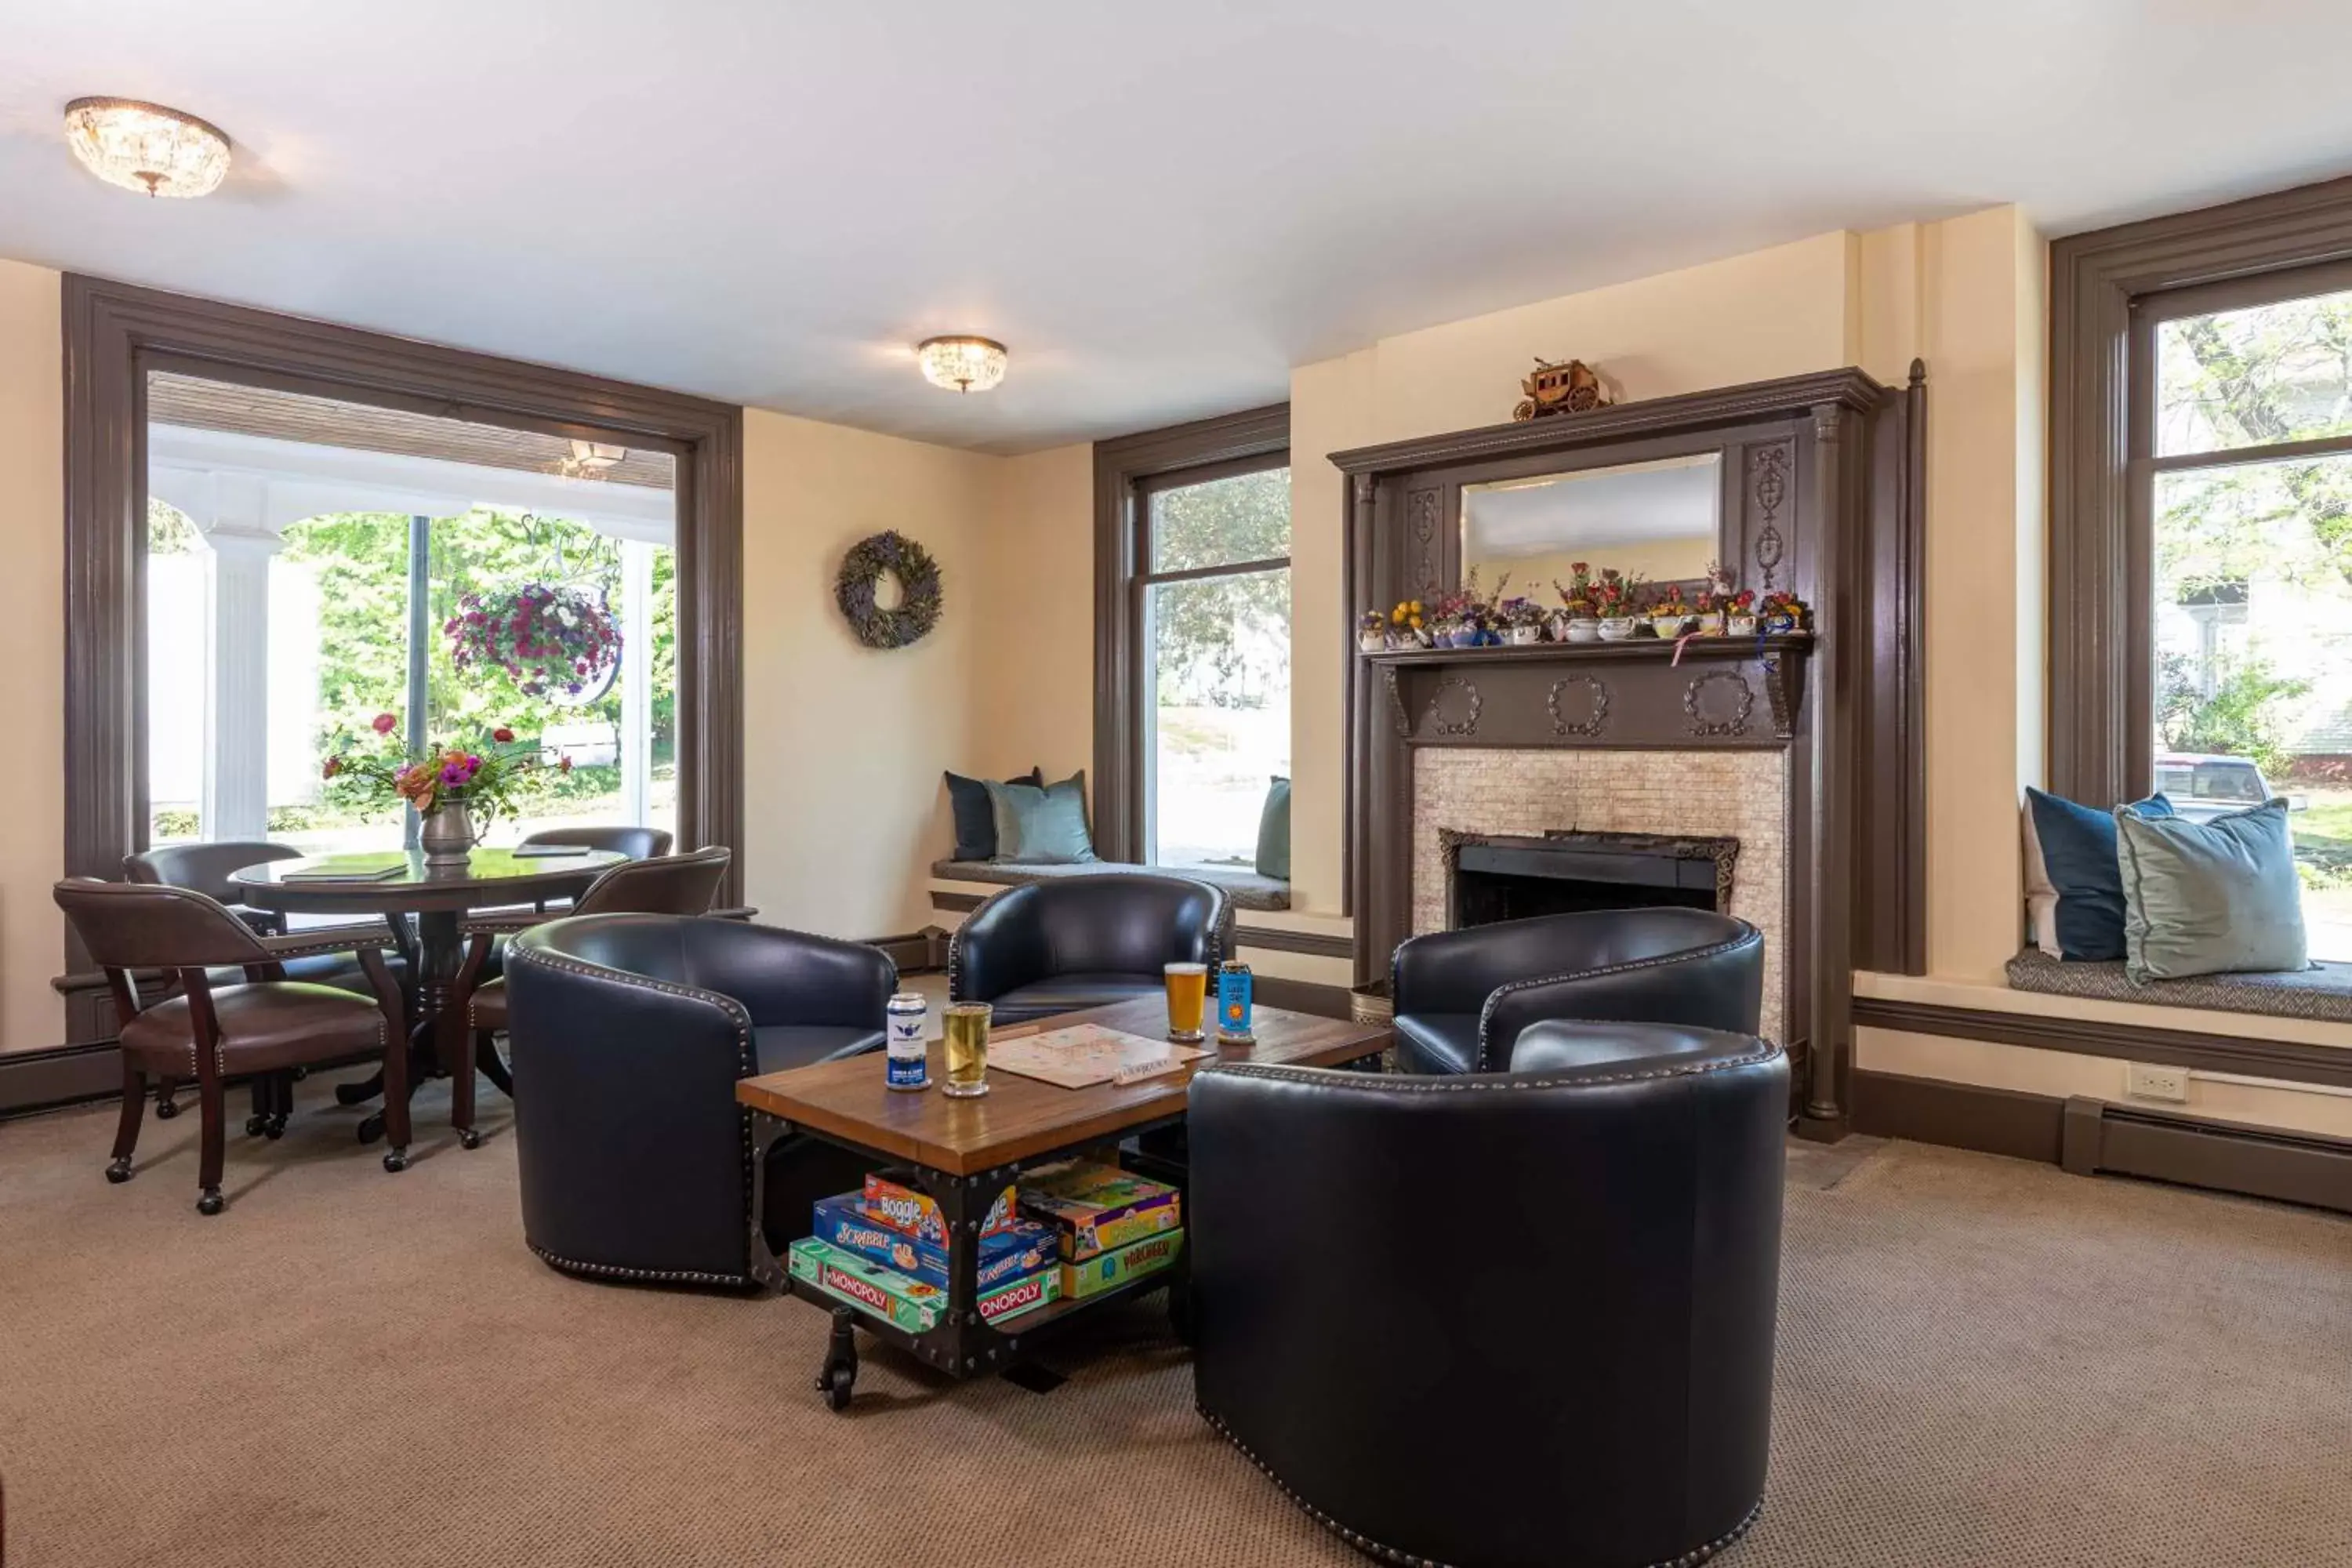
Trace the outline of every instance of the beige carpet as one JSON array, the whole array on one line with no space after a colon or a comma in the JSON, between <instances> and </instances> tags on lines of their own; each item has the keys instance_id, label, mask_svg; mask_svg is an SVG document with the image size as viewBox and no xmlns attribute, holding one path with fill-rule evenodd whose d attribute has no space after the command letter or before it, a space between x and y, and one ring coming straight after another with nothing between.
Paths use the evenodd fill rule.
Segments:
<instances>
[{"instance_id":1,"label":"beige carpet","mask_svg":"<svg viewBox=\"0 0 2352 1568\"><path fill-rule=\"evenodd\" d=\"M0 1454L13 1568L449 1563L667 1565L1316 1564L1354 1563L1194 1417L1185 1358L1139 1307L1062 1357L1073 1381L1045 1396L997 1383L949 1386L886 1354L868 1355L852 1415L829 1415L810 1389L824 1319L805 1304L594 1286L552 1274L521 1247L506 1128L472 1155L437 1135L405 1175L386 1177L314 1084L284 1142L233 1142L224 1217L194 1215L194 1120L149 1124L138 1180L116 1189L100 1178L111 1114L76 1113L0 1126ZM2352 1563L2352 1224L2320 1215L1898 1143L1860 1160L1801 1158L1790 1191L1774 1471L1759 1530L1724 1560L1733 1564L2040 1565Z\"/></svg>"}]
</instances>

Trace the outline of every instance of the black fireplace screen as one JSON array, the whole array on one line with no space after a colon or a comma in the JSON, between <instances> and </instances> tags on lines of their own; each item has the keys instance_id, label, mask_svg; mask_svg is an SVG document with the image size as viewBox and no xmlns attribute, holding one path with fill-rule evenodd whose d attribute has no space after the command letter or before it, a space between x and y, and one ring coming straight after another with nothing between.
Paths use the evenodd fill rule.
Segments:
<instances>
[{"instance_id":1,"label":"black fireplace screen","mask_svg":"<svg viewBox=\"0 0 2352 1568\"><path fill-rule=\"evenodd\" d=\"M1665 906L1726 910L1728 904L1738 839L1563 830L1536 837L1444 833L1450 925L1458 928L1559 912Z\"/></svg>"}]
</instances>

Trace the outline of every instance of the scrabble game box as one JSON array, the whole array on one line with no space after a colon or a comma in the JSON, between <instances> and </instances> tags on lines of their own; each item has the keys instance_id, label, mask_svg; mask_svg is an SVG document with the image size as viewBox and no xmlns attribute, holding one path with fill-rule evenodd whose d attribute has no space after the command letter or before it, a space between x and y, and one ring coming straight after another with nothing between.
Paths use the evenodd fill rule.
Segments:
<instances>
[{"instance_id":1,"label":"scrabble game box","mask_svg":"<svg viewBox=\"0 0 2352 1568\"><path fill-rule=\"evenodd\" d=\"M1175 1188L1137 1177L1112 1165L1076 1159L1043 1166L1028 1173L1020 1184L1020 1207L1033 1218L1052 1226L1059 1232L1060 1252L1065 1262L1080 1261L1150 1237L1179 1229L1181 1224L1180 1193Z\"/></svg>"},{"instance_id":2,"label":"scrabble game box","mask_svg":"<svg viewBox=\"0 0 2352 1568\"><path fill-rule=\"evenodd\" d=\"M1176 1260L1183 1246L1184 1233L1181 1228L1149 1237L1084 1260L1061 1264L1062 1295L1072 1300L1082 1300L1102 1293L1131 1279L1162 1270Z\"/></svg>"},{"instance_id":3,"label":"scrabble game box","mask_svg":"<svg viewBox=\"0 0 2352 1568\"><path fill-rule=\"evenodd\" d=\"M812 1237L793 1243L787 1267L793 1277L814 1284L827 1295L861 1309L910 1333L926 1332L946 1321L948 1293ZM1058 1269L1049 1268L1012 1280L981 1294L977 1308L983 1321L997 1324L1060 1299L1061 1282Z\"/></svg>"},{"instance_id":4,"label":"scrabble game box","mask_svg":"<svg viewBox=\"0 0 2352 1568\"><path fill-rule=\"evenodd\" d=\"M814 1235L819 1239L944 1291L948 1287L949 1253L946 1246L922 1240L882 1221L865 1203L859 1191L819 1200L814 1206ZM1057 1237L1049 1227L1024 1220L979 1238L976 1279L981 1291L1057 1264Z\"/></svg>"},{"instance_id":5,"label":"scrabble game box","mask_svg":"<svg viewBox=\"0 0 2352 1568\"><path fill-rule=\"evenodd\" d=\"M942 1247L947 1244L943 1215L935 1201L910 1186L871 1173L865 1180L863 1201L871 1216L919 1240ZM1014 1187L1007 1185L992 1205L981 1233L985 1237L1008 1230L1018 1222Z\"/></svg>"}]
</instances>

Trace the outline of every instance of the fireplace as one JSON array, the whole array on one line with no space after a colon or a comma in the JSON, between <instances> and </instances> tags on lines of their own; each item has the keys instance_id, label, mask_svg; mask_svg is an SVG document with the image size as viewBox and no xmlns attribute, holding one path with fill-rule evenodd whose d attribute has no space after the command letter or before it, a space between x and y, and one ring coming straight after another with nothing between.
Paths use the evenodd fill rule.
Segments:
<instances>
[{"instance_id":1,"label":"fireplace","mask_svg":"<svg viewBox=\"0 0 2352 1568\"><path fill-rule=\"evenodd\" d=\"M1553 913L1664 906L1728 911L1738 839L1731 837L1690 837L1630 832L1549 831L1538 837L1445 831L1440 835L1445 867L1447 924L1458 928Z\"/></svg>"}]
</instances>

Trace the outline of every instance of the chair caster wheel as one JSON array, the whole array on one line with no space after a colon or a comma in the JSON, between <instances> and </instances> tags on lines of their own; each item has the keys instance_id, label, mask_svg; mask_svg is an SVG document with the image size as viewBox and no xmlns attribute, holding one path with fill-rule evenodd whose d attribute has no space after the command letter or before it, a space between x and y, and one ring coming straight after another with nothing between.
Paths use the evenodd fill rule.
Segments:
<instances>
[{"instance_id":1,"label":"chair caster wheel","mask_svg":"<svg viewBox=\"0 0 2352 1568\"><path fill-rule=\"evenodd\" d=\"M112 1184L119 1184L128 1182L133 1174L131 1159L126 1156L112 1161L105 1169L106 1180Z\"/></svg>"},{"instance_id":2,"label":"chair caster wheel","mask_svg":"<svg viewBox=\"0 0 2352 1568\"><path fill-rule=\"evenodd\" d=\"M216 1215L223 1212L226 1205L219 1188L205 1188L196 1205L198 1214L207 1216Z\"/></svg>"},{"instance_id":3,"label":"chair caster wheel","mask_svg":"<svg viewBox=\"0 0 2352 1568\"><path fill-rule=\"evenodd\" d=\"M159 1120L173 1120L179 1114L180 1107L174 1100L166 1098L159 1100L153 1111Z\"/></svg>"},{"instance_id":4,"label":"chair caster wheel","mask_svg":"<svg viewBox=\"0 0 2352 1568\"><path fill-rule=\"evenodd\" d=\"M281 1113L268 1118L263 1130L264 1136L270 1141L277 1141L282 1138L287 1129L288 1118Z\"/></svg>"},{"instance_id":5,"label":"chair caster wheel","mask_svg":"<svg viewBox=\"0 0 2352 1568\"><path fill-rule=\"evenodd\" d=\"M248 1117L245 1124L245 1131L247 1136L262 1135L268 1124L269 1117L257 1114Z\"/></svg>"},{"instance_id":6,"label":"chair caster wheel","mask_svg":"<svg viewBox=\"0 0 2352 1568\"><path fill-rule=\"evenodd\" d=\"M348 1107L362 1104L375 1097L376 1091L369 1083L339 1083L335 1089L335 1100L339 1105Z\"/></svg>"},{"instance_id":7,"label":"chair caster wheel","mask_svg":"<svg viewBox=\"0 0 2352 1568\"><path fill-rule=\"evenodd\" d=\"M379 1113L362 1119L357 1129L357 1140L362 1145L372 1145L384 1136L385 1130L383 1117Z\"/></svg>"},{"instance_id":8,"label":"chair caster wheel","mask_svg":"<svg viewBox=\"0 0 2352 1568\"><path fill-rule=\"evenodd\" d=\"M822 1385L829 1410L837 1413L845 1411L851 1403L856 1377L856 1368L846 1366L835 1366L829 1369Z\"/></svg>"},{"instance_id":9,"label":"chair caster wheel","mask_svg":"<svg viewBox=\"0 0 2352 1568\"><path fill-rule=\"evenodd\" d=\"M408 1161L404 1147L389 1150L383 1157L383 1165L387 1173L397 1173L407 1169Z\"/></svg>"},{"instance_id":10,"label":"chair caster wheel","mask_svg":"<svg viewBox=\"0 0 2352 1568\"><path fill-rule=\"evenodd\" d=\"M469 1151L478 1149L483 1142L481 1134L475 1129L468 1128L458 1131L458 1141L463 1148Z\"/></svg>"}]
</instances>

